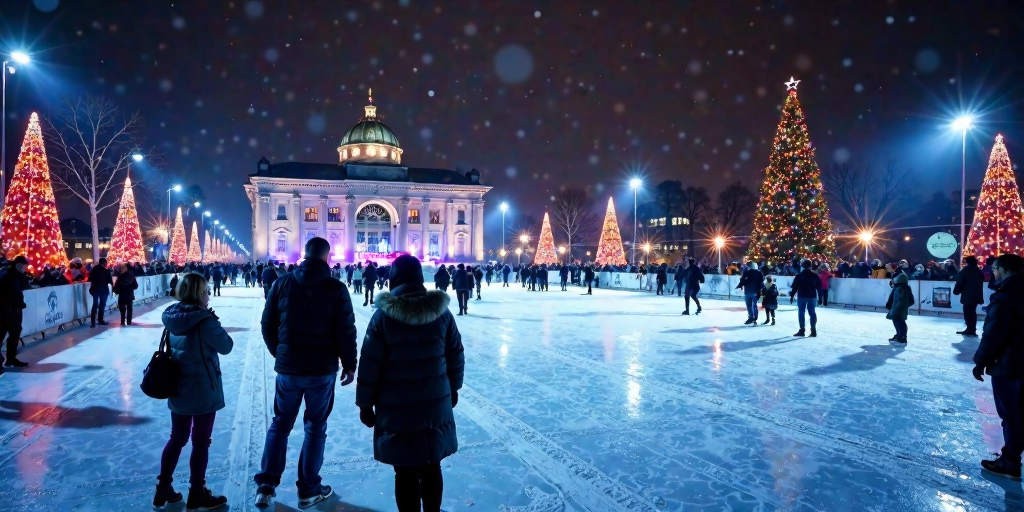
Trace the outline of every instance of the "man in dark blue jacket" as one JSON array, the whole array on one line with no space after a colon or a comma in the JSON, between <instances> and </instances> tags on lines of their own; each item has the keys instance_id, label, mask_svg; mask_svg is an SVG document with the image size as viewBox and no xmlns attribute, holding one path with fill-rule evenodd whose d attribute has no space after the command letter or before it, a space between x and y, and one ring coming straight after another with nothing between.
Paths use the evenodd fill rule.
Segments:
<instances>
[{"instance_id":1,"label":"man in dark blue jacket","mask_svg":"<svg viewBox=\"0 0 1024 512\"><path fill-rule=\"evenodd\" d=\"M268 263L260 275L260 281L262 284L264 291L265 298L267 298L272 287L278 276L277 272L272 262L268 262Z\"/></svg>"},{"instance_id":2,"label":"man in dark blue jacket","mask_svg":"<svg viewBox=\"0 0 1024 512\"><path fill-rule=\"evenodd\" d=\"M512 273L512 269L509 264L505 264L501 271L503 278L503 287L509 287L508 277Z\"/></svg>"},{"instance_id":3,"label":"man in dark blue jacket","mask_svg":"<svg viewBox=\"0 0 1024 512\"><path fill-rule=\"evenodd\" d=\"M97 265L93 268L89 275L88 281L90 284L89 292L92 297L91 320L91 327L96 327L97 324L102 325L108 325L104 319L104 315L106 311L106 304L110 294L113 282L111 274L109 270L106 266L107 263L106 258L99 258Z\"/></svg>"},{"instance_id":4,"label":"man in dark blue jacket","mask_svg":"<svg viewBox=\"0 0 1024 512\"><path fill-rule=\"evenodd\" d=\"M686 273L685 282L685 309L682 315L689 315L689 306L691 298L697 306L696 314L700 314L702 310L701 306L697 297L700 289L700 284L704 282L705 278L700 266L696 264L695 258L688 258L689 265L686 270L682 271Z\"/></svg>"},{"instance_id":5,"label":"man in dark blue jacket","mask_svg":"<svg viewBox=\"0 0 1024 512\"><path fill-rule=\"evenodd\" d=\"M468 314L468 302L471 291L473 287L473 283L472 274L466 271L464 264L459 263L456 271L452 278L452 284L457 296L459 307L459 311L458 315Z\"/></svg>"},{"instance_id":6,"label":"man in dark blue jacket","mask_svg":"<svg viewBox=\"0 0 1024 512\"><path fill-rule=\"evenodd\" d=\"M811 260L804 259L801 263L802 270L793 279L790 292L790 303L792 303L795 295L797 301L799 313L799 331L793 335L800 337L805 336L805 310L809 313L811 326L810 331L810 337L816 337L816 323L817 319L815 309L819 290L822 286L819 276L811 269Z\"/></svg>"},{"instance_id":7,"label":"man in dark blue jacket","mask_svg":"<svg viewBox=\"0 0 1024 512\"><path fill-rule=\"evenodd\" d=\"M960 301L963 307L964 319L966 326L964 330L956 333L965 336L976 337L977 311L977 306L984 303L984 286L985 276L983 272L978 266L978 259L973 255L965 258L965 265L957 275L956 282L952 293L960 296Z\"/></svg>"},{"instance_id":8,"label":"man in dark blue jacket","mask_svg":"<svg viewBox=\"0 0 1024 512\"><path fill-rule=\"evenodd\" d=\"M330 245L324 238L313 237L305 245L305 258L295 270L278 278L272 287L262 316L262 334L270 354L275 357L276 387L273 420L267 433L260 472L254 476L257 487L256 506L260 509L270 507L286 463L287 442L301 404L305 400L304 425L305 436L299 460L297 488L300 508L305 509L330 497L334 493L330 486L322 485L320 475L326 438L327 421L334 404L335 386L340 360L342 370L341 385L346 386L354 380L357 362L356 327L350 295L344 283L332 278L329 265Z\"/></svg>"},{"instance_id":9,"label":"man in dark blue jacket","mask_svg":"<svg viewBox=\"0 0 1024 512\"><path fill-rule=\"evenodd\" d=\"M221 295L220 291L221 285L224 275L223 269L219 264L211 269L210 273L213 284L213 292L214 296L219 296Z\"/></svg>"},{"instance_id":10,"label":"man in dark blue jacket","mask_svg":"<svg viewBox=\"0 0 1024 512\"><path fill-rule=\"evenodd\" d=\"M1019 479L1021 475L1021 455L1024 450L1024 371L1024 276L1021 272L1024 267L1024 259L1017 255L1005 254L998 257L992 266L993 280L997 282L994 293L991 297L983 327L981 341L973 359L975 363L973 374L977 380L983 381L983 375L987 373L991 379L996 410L1002 421L1004 444L1000 456L994 460L982 460L981 466L991 472Z\"/></svg>"},{"instance_id":11,"label":"man in dark blue jacket","mask_svg":"<svg viewBox=\"0 0 1024 512\"><path fill-rule=\"evenodd\" d=\"M28 265L27 257L19 255L12 260L9 266L0 268L0 343L6 335L6 361L0 356L4 366L24 367L28 364L17 359L18 344L21 336L23 317L23 311L27 306L24 299L24 291L30 287L30 281L25 272ZM0 373L3 373L2 367Z\"/></svg>"},{"instance_id":12,"label":"man in dark blue jacket","mask_svg":"<svg viewBox=\"0 0 1024 512\"><path fill-rule=\"evenodd\" d=\"M757 269L756 263L750 263L747 269L743 273L736 288L738 289L742 288L744 292L744 300L747 308L748 318L743 325L757 325L758 312L757 297L764 285L764 276L762 272Z\"/></svg>"},{"instance_id":13,"label":"man in dark blue jacket","mask_svg":"<svg viewBox=\"0 0 1024 512\"><path fill-rule=\"evenodd\" d=\"M559 269L559 275L560 279L561 291L567 291L567 287L569 275L569 266L562 264Z\"/></svg>"},{"instance_id":14,"label":"man in dark blue jacket","mask_svg":"<svg viewBox=\"0 0 1024 512\"><path fill-rule=\"evenodd\" d=\"M375 263L369 260L363 274L365 292L363 306L373 305L374 287L375 287L379 277L379 270Z\"/></svg>"}]
</instances>

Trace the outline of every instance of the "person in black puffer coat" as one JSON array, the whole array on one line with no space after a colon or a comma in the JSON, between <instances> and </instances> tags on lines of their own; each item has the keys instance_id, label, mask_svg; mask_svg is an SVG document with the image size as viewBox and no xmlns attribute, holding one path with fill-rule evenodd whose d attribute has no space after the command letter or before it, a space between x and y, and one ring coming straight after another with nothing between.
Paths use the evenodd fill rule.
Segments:
<instances>
[{"instance_id":1,"label":"person in black puffer coat","mask_svg":"<svg viewBox=\"0 0 1024 512\"><path fill-rule=\"evenodd\" d=\"M468 314L468 302L471 291L473 287L473 283L472 274L466 270L464 264L460 263L452 278L452 284L456 292L459 307L459 311L458 315Z\"/></svg>"},{"instance_id":2,"label":"person in black puffer coat","mask_svg":"<svg viewBox=\"0 0 1024 512\"><path fill-rule=\"evenodd\" d=\"M443 265L440 265L434 276L435 289L437 289L447 293L447 290L450 284L451 276Z\"/></svg>"},{"instance_id":3,"label":"person in black puffer coat","mask_svg":"<svg viewBox=\"0 0 1024 512\"><path fill-rule=\"evenodd\" d=\"M128 326L132 325L133 310L133 303L135 299L134 292L138 287L138 282L134 273L127 264L122 263L116 282L113 286L113 291L118 297L118 308L120 312L122 326Z\"/></svg>"},{"instance_id":4,"label":"person in black puffer coat","mask_svg":"<svg viewBox=\"0 0 1024 512\"><path fill-rule=\"evenodd\" d=\"M90 284L89 292L93 299L91 313L91 327L96 327L97 324L102 325L107 325L104 316L106 309L106 305L110 292L110 287L113 283L112 277L110 272L106 267L107 262L105 258L100 258L96 267L93 268L89 275L88 281Z\"/></svg>"},{"instance_id":5,"label":"person in black puffer coat","mask_svg":"<svg viewBox=\"0 0 1024 512\"><path fill-rule=\"evenodd\" d=\"M977 312L977 306L984 303L984 287L985 276L983 272L978 266L978 259L974 256L968 256L965 260L965 265L956 276L956 282L952 294L961 296L960 301L963 307L966 329L956 333L965 336L976 336Z\"/></svg>"},{"instance_id":6,"label":"person in black puffer coat","mask_svg":"<svg viewBox=\"0 0 1024 512\"><path fill-rule=\"evenodd\" d=\"M363 274L365 293L363 306L372 305L374 304L374 288L378 279L378 269L375 263L369 261Z\"/></svg>"},{"instance_id":7,"label":"person in black puffer coat","mask_svg":"<svg viewBox=\"0 0 1024 512\"><path fill-rule=\"evenodd\" d=\"M440 510L443 488L440 461L458 451L456 426L453 413L464 378L464 350L455 319L448 309L449 297L444 291L426 291L420 262L414 256L404 255L396 259L390 273L391 291L379 294L377 301L378 308L370 320L362 346L356 391L356 405L360 408L360 422L373 429L373 450L375 460L394 466L395 473L395 496L399 512L421 511L436 511Z\"/></svg>"}]
</instances>

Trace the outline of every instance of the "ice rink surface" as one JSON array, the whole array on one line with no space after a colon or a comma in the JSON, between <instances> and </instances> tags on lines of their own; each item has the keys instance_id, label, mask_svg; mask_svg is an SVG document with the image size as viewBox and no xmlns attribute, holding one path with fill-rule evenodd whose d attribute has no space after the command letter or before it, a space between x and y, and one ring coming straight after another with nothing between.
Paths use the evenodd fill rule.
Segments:
<instances>
[{"instance_id":1,"label":"ice rink surface","mask_svg":"<svg viewBox=\"0 0 1024 512\"><path fill-rule=\"evenodd\" d=\"M819 311L818 338L793 338L797 326L795 308L783 302L777 326L744 327L745 311L740 302L705 300L701 316L681 317L682 298L606 290L584 297L578 289L531 293L492 285L458 322L466 349L466 385L455 410L461 451L444 462L444 511L600 512L709 510L768 511L945 511L1024 510L1022 483L983 474L977 462L1001 447L1001 433L989 386L972 379L970 362L979 340L953 334L963 326L958 318L910 317L908 346L896 347L885 341L895 332L882 313L826 308ZM77 328L24 349L22 358L32 366L0 376L0 509L4 511L148 511L160 454L170 431L166 402L148 399L138 388L143 370L158 343L163 303L137 314L135 327ZM252 510L252 477L258 468L273 398L273 363L260 336L261 291L229 287L211 303L235 340L234 352L221 358L228 406L217 415L208 478L210 488L229 497L232 510ZM312 511L394 511L392 470L372 460L371 432L358 422L353 385L339 389L328 433L323 479L336 489L336 496ZM295 510L295 466L303 431L299 420L290 440L288 465L278 496L277 511ZM175 475L177 490L188 491L187 446ZM354 305L361 336L372 310L356 300Z\"/></svg>"}]
</instances>

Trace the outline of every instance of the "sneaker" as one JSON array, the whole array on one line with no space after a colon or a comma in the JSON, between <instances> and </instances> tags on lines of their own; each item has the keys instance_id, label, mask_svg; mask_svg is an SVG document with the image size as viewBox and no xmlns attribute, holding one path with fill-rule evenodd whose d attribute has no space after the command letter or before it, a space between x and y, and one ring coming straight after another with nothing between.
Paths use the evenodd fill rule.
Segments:
<instances>
[{"instance_id":1,"label":"sneaker","mask_svg":"<svg viewBox=\"0 0 1024 512\"><path fill-rule=\"evenodd\" d=\"M744 323L744 325L751 325L749 324L756 322L752 319L748 318Z\"/></svg>"},{"instance_id":2,"label":"sneaker","mask_svg":"<svg viewBox=\"0 0 1024 512\"><path fill-rule=\"evenodd\" d=\"M775 320L776 319L772 318L771 323L770 325L774 326L775 324Z\"/></svg>"},{"instance_id":3,"label":"sneaker","mask_svg":"<svg viewBox=\"0 0 1024 512\"><path fill-rule=\"evenodd\" d=\"M765 318L767 319L763 322L763 325L765 325L769 324L770 320L770 319Z\"/></svg>"},{"instance_id":4,"label":"sneaker","mask_svg":"<svg viewBox=\"0 0 1024 512\"><path fill-rule=\"evenodd\" d=\"M899 335L895 335L888 340L890 342L896 342L900 339Z\"/></svg>"},{"instance_id":5,"label":"sneaker","mask_svg":"<svg viewBox=\"0 0 1024 512\"><path fill-rule=\"evenodd\" d=\"M27 367L28 363L23 362L15 358L8 358L4 365L8 367Z\"/></svg>"},{"instance_id":6,"label":"sneaker","mask_svg":"<svg viewBox=\"0 0 1024 512\"><path fill-rule=\"evenodd\" d=\"M311 507L328 499L333 495L333 489L328 485L321 485L319 493L311 497L304 498L300 498L298 505L299 509L305 509Z\"/></svg>"},{"instance_id":7,"label":"sneaker","mask_svg":"<svg viewBox=\"0 0 1024 512\"><path fill-rule=\"evenodd\" d=\"M800 330L793 335L793 336L798 337L804 337L805 335L805 331L802 329L800 329Z\"/></svg>"},{"instance_id":8,"label":"sneaker","mask_svg":"<svg viewBox=\"0 0 1024 512\"><path fill-rule=\"evenodd\" d=\"M163 508L165 504L173 504L181 502L183 500L183 496L180 492L175 492L171 484L163 485L157 484L153 500L153 505L154 509L159 509Z\"/></svg>"},{"instance_id":9,"label":"sneaker","mask_svg":"<svg viewBox=\"0 0 1024 512\"><path fill-rule=\"evenodd\" d=\"M816 337L817 335L816 331L813 327L810 332L809 337Z\"/></svg>"},{"instance_id":10,"label":"sneaker","mask_svg":"<svg viewBox=\"0 0 1024 512\"><path fill-rule=\"evenodd\" d=\"M690 315L690 313L687 309L686 311L682 312L682 315L688 315L686 316Z\"/></svg>"},{"instance_id":11,"label":"sneaker","mask_svg":"<svg viewBox=\"0 0 1024 512\"><path fill-rule=\"evenodd\" d=\"M984 469L992 473L1009 477L1016 480L1021 480L1021 469L1019 465L1015 467L1005 467L1000 457L994 460L982 460L981 465Z\"/></svg>"},{"instance_id":12,"label":"sneaker","mask_svg":"<svg viewBox=\"0 0 1024 512\"><path fill-rule=\"evenodd\" d=\"M962 330L964 331L957 331L956 334L961 335L973 337L977 337L977 336L976 332L972 331Z\"/></svg>"},{"instance_id":13,"label":"sneaker","mask_svg":"<svg viewBox=\"0 0 1024 512\"><path fill-rule=\"evenodd\" d=\"M264 509L272 507L274 497L276 497L275 489L269 486L260 486L256 492L255 507L259 509Z\"/></svg>"},{"instance_id":14,"label":"sneaker","mask_svg":"<svg viewBox=\"0 0 1024 512\"><path fill-rule=\"evenodd\" d=\"M203 488L199 489L190 488L186 506L187 510L195 510L203 512L220 508L227 505L227 498L222 496L214 496L210 490L204 486Z\"/></svg>"}]
</instances>

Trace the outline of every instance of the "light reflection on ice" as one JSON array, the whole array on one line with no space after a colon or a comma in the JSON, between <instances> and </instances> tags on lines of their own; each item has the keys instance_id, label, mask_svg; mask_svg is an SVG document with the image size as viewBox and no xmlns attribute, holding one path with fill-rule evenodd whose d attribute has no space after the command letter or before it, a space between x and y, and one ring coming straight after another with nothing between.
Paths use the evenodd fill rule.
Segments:
<instances>
[{"instance_id":1,"label":"light reflection on ice","mask_svg":"<svg viewBox=\"0 0 1024 512\"><path fill-rule=\"evenodd\" d=\"M713 365L713 370L717 372L721 370L722 364L722 339L715 339L713 346L713 357L712 361Z\"/></svg>"},{"instance_id":2,"label":"light reflection on ice","mask_svg":"<svg viewBox=\"0 0 1024 512\"><path fill-rule=\"evenodd\" d=\"M507 343L502 343L499 348L499 367L504 368L506 367L509 350Z\"/></svg>"}]
</instances>

